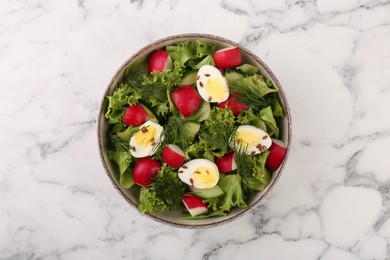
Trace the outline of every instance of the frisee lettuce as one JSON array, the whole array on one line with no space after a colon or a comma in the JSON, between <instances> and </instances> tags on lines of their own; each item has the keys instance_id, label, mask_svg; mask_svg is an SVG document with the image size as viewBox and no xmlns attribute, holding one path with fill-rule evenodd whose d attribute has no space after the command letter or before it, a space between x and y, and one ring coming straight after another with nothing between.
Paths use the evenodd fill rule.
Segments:
<instances>
[{"instance_id":1,"label":"frisee lettuce","mask_svg":"<svg viewBox=\"0 0 390 260\"><path fill-rule=\"evenodd\" d=\"M149 188L141 187L140 191L139 200L139 208L142 213L146 213L155 214L161 213L168 208L167 204L160 198L158 196L154 188Z\"/></svg>"}]
</instances>

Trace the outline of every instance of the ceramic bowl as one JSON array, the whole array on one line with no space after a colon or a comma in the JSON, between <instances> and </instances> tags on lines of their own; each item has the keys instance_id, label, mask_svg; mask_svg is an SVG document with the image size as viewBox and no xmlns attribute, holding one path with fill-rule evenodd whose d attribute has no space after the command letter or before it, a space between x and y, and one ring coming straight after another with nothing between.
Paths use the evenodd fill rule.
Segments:
<instances>
[{"instance_id":1,"label":"ceramic bowl","mask_svg":"<svg viewBox=\"0 0 390 260\"><path fill-rule=\"evenodd\" d=\"M183 34L172 36L158 40L146 46L127 59L121 67L117 71L109 83L103 95L99 111L97 124L98 142L99 150L102 163L105 170L114 187L131 206L138 210L138 194L130 189L129 190L122 188L119 184L119 174L116 165L108 159L107 152L108 124L104 116L107 106L107 101L106 96L111 95L117 85L121 80L124 74L125 70L133 64L146 59L153 51L168 45L184 41L199 40L214 43L218 49L227 47L236 46L240 48L243 60L243 62L257 66L260 70L260 74L271 80L275 87L279 90L278 94L279 100L286 112L286 116L278 122L280 129L280 138L287 144L287 154L283 164L277 171L273 172L270 184L264 191L255 193L249 198L248 207L243 209L237 208L233 209L227 216L211 218L200 220L184 220L180 218L182 211L172 211L157 215L143 214L143 216L149 217L163 224L184 228L203 228L215 226L235 220L258 206L276 183L282 173L288 154L291 142L291 116L287 100L284 92L279 82L268 66L258 57L246 48L234 42L227 39L212 35L204 34Z\"/></svg>"}]
</instances>

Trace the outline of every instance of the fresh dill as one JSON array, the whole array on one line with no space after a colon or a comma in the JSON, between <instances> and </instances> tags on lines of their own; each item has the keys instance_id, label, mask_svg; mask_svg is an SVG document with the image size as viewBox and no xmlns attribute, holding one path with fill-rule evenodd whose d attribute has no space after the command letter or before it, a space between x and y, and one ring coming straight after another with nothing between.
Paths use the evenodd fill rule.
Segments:
<instances>
[{"instance_id":1,"label":"fresh dill","mask_svg":"<svg viewBox=\"0 0 390 260\"><path fill-rule=\"evenodd\" d=\"M163 78L163 74L168 72L153 72L152 75L149 75L145 66L136 66L129 71L125 77L124 82L127 86L127 88L132 89L133 92L140 96L142 100L154 107L157 106L163 102L167 102L168 98L167 94L167 90L172 90L175 86L171 82Z\"/></svg>"},{"instance_id":2,"label":"fresh dill","mask_svg":"<svg viewBox=\"0 0 390 260\"><path fill-rule=\"evenodd\" d=\"M164 127L163 134L163 138L162 142L165 144L169 144L172 143L176 144L184 149L188 147L191 143L188 137L190 134L188 129L186 126L185 119L184 119L180 117L170 117L166 125Z\"/></svg>"},{"instance_id":3,"label":"fresh dill","mask_svg":"<svg viewBox=\"0 0 390 260\"><path fill-rule=\"evenodd\" d=\"M159 142L154 146L154 150L152 152L159 159L165 146L169 144L176 144L184 150L188 148L191 144L190 138L189 136L191 135L189 130L186 126L186 120L180 117L170 117L167 122L161 134Z\"/></svg>"},{"instance_id":4,"label":"fresh dill","mask_svg":"<svg viewBox=\"0 0 390 260\"><path fill-rule=\"evenodd\" d=\"M241 103L243 103L254 109L259 110L268 106L269 105L267 101L263 96L259 88L253 86L251 83L242 80L240 81L229 81L228 83L231 91L234 92L238 93L237 101Z\"/></svg>"},{"instance_id":5,"label":"fresh dill","mask_svg":"<svg viewBox=\"0 0 390 260\"><path fill-rule=\"evenodd\" d=\"M238 173L243 179L244 180L251 177L252 176L253 166L251 158L251 156L247 155L247 147L245 147L239 146L234 155L234 158L236 162L237 166L237 171Z\"/></svg>"},{"instance_id":6,"label":"fresh dill","mask_svg":"<svg viewBox=\"0 0 390 260\"><path fill-rule=\"evenodd\" d=\"M169 208L174 209L181 205L181 198L185 189L185 187L178 177L176 172L166 165L164 164L158 175L155 177L153 182L151 186L155 191L159 198L165 201Z\"/></svg>"},{"instance_id":7,"label":"fresh dill","mask_svg":"<svg viewBox=\"0 0 390 260\"><path fill-rule=\"evenodd\" d=\"M129 144L126 142L121 138L117 135L115 134L111 136L111 143L113 147L114 150L120 152L129 152Z\"/></svg>"}]
</instances>

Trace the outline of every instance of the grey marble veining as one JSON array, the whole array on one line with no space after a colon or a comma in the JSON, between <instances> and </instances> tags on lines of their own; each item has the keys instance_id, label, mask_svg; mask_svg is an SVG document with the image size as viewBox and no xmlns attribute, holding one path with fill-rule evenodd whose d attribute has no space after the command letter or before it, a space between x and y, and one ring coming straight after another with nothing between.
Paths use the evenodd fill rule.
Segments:
<instances>
[{"instance_id":1,"label":"grey marble veining","mask_svg":"<svg viewBox=\"0 0 390 260\"><path fill-rule=\"evenodd\" d=\"M136 0L93 1L89 0L57 1L44 0L24 1L0 1L0 144L3 150L0 157L0 259L297 259L301 260L364 259L390 259L390 119L390 1L350 0L288 0L244 1L222 0L218 1ZM293 119L293 146L284 174L261 206L236 221L215 228L202 230L183 230L162 225L142 216L125 202L115 190L103 170L98 156L95 130L98 106L106 86L118 67L131 55L147 43L169 35L189 32L198 32L215 34L240 43L258 55L269 65L281 82L290 103Z\"/></svg>"}]
</instances>

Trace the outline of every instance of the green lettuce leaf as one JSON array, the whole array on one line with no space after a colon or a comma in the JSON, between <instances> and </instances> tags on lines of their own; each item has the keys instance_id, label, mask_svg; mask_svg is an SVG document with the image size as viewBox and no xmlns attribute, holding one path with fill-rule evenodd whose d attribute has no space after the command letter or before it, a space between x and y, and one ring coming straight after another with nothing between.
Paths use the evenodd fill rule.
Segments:
<instances>
[{"instance_id":1,"label":"green lettuce leaf","mask_svg":"<svg viewBox=\"0 0 390 260\"><path fill-rule=\"evenodd\" d=\"M141 95L127 84L122 82L115 90L111 96L107 96L108 103L108 107L105 116L108 120L109 124L121 123L125 112L126 108L130 105L136 104L141 97Z\"/></svg>"},{"instance_id":2,"label":"green lettuce leaf","mask_svg":"<svg viewBox=\"0 0 390 260\"><path fill-rule=\"evenodd\" d=\"M235 67L246 75L253 75L259 72L259 69L256 67L252 65L248 64L242 64L241 66Z\"/></svg>"},{"instance_id":3,"label":"green lettuce leaf","mask_svg":"<svg viewBox=\"0 0 390 260\"><path fill-rule=\"evenodd\" d=\"M120 184L123 188L127 189L131 188L134 184L133 177L133 173L131 168L127 168L120 176Z\"/></svg>"},{"instance_id":4,"label":"green lettuce leaf","mask_svg":"<svg viewBox=\"0 0 390 260\"><path fill-rule=\"evenodd\" d=\"M215 211L221 210L222 211L229 211L232 207L237 206L241 208L248 207L244 199L244 195L243 190L241 184L241 176L237 174L226 175L222 174L219 179L218 186L225 192L225 196L218 198L209 199L205 199L206 202L209 203L209 208Z\"/></svg>"},{"instance_id":5,"label":"green lettuce leaf","mask_svg":"<svg viewBox=\"0 0 390 260\"><path fill-rule=\"evenodd\" d=\"M132 135L139 130L139 127L129 126L127 126L126 130L119 132L116 133L124 142L129 143Z\"/></svg>"},{"instance_id":6,"label":"green lettuce leaf","mask_svg":"<svg viewBox=\"0 0 390 260\"><path fill-rule=\"evenodd\" d=\"M139 208L142 213L146 213L155 214L162 213L168 207L164 201L158 197L156 192L153 188L149 188L141 187L139 199L140 201Z\"/></svg>"},{"instance_id":7,"label":"green lettuce leaf","mask_svg":"<svg viewBox=\"0 0 390 260\"><path fill-rule=\"evenodd\" d=\"M257 127L265 131L267 130L265 122L261 119L260 119L258 114L255 113L251 107L248 110L241 112L237 118L237 122L241 125L252 125Z\"/></svg>"},{"instance_id":8,"label":"green lettuce leaf","mask_svg":"<svg viewBox=\"0 0 390 260\"><path fill-rule=\"evenodd\" d=\"M132 176L132 171L129 167L133 160L132 156L131 155L128 151L109 151L108 154L109 159L112 160L118 165L120 177L119 180L122 187L127 189L131 187L134 184Z\"/></svg>"},{"instance_id":9,"label":"green lettuce leaf","mask_svg":"<svg viewBox=\"0 0 390 260\"><path fill-rule=\"evenodd\" d=\"M269 170L265 167L265 162L267 157L270 151L266 151L261 154L256 156L252 156L251 158L253 170L252 171L252 175L247 178L243 178L243 182L246 189L256 190L261 191L265 189L269 184L271 178L271 174Z\"/></svg>"},{"instance_id":10,"label":"green lettuce leaf","mask_svg":"<svg viewBox=\"0 0 390 260\"><path fill-rule=\"evenodd\" d=\"M270 87L269 87L264 79L264 77L260 75L256 74L253 76L252 77L254 84L256 84L260 91L263 97L271 93L279 92L274 88Z\"/></svg>"},{"instance_id":11,"label":"green lettuce leaf","mask_svg":"<svg viewBox=\"0 0 390 260\"><path fill-rule=\"evenodd\" d=\"M271 177L271 173L265 166L266 161L268 156L270 152L271 151L267 150L262 153L258 155L252 157L253 165L254 165L253 170L252 176L261 183L264 187L259 187L255 190L263 190L270 182Z\"/></svg>"},{"instance_id":12,"label":"green lettuce leaf","mask_svg":"<svg viewBox=\"0 0 390 260\"><path fill-rule=\"evenodd\" d=\"M266 132L272 137L278 137L279 133L279 129L273 114L273 110L270 105L261 110L257 113L251 108L250 108L246 111L241 112L239 116L237 118L237 122L242 125L252 125L257 127L261 129Z\"/></svg>"},{"instance_id":13,"label":"green lettuce leaf","mask_svg":"<svg viewBox=\"0 0 390 260\"><path fill-rule=\"evenodd\" d=\"M284 110L279 101L276 94L273 94L273 95L269 97L268 104L269 102L272 108L273 114L276 117L283 117L284 115Z\"/></svg>"},{"instance_id":14,"label":"green lettuce leaf","mask_svg":"<svg viewBox=\"0 0 390 260\"><path fill-rule=\"evenodd\" d=\"M266 130L267 133L271 136L273 136L278 137L279 133L279 129L276 123L271 106L268 106L260 111L259 116L261 120L265 123L267 129Z\"/></svg>"},{"instance_id":15,"label":"green lettuce leaf","mask_svg":"<svg viewBox=\"0 0 390 260\"><path fill-rule=\"evenodd\" d=\"M265 167L265 163L269 153L269 151L264 151L263 153L256 155L248 155L243 152L235 152L235 160L237 164L237 172L242 178L243 188L247 191L257 190L262 191L269 184L271 175L270 171Z\"/></svg>"},{"instance_id":16,"label":"green lettuce leaf","mask_svg":"<svg viewBox=\"0 0 390 260\"><path fill-rule=\"evenodd\" d=\"M194 70L200 69L202 66L206 65L210 65L215 66L215 63L213 58L212 55L207 55L207 56L199 61L197 60L191 60L188 62L188 66L192 68Z\"/></svg>"},{"instance_id":17,"label":"green lettuce leaf","mask_svg":"<svg viewBox=\"0 0 390 260\"><path fill-rule=\"evenodd\" d=\"M187 66L193 69L197 69L203 64L214 64L212 57L213 52L214 54L215 47L213 44L209 44L205 42L199 41L187 41L189 42L184 42L173 45L167 46L166 50L170 55L173 61L174 69L171 71L166 72L173 85L177 85L180 84L183 74Z\"/></svg>"}]
</instances>

